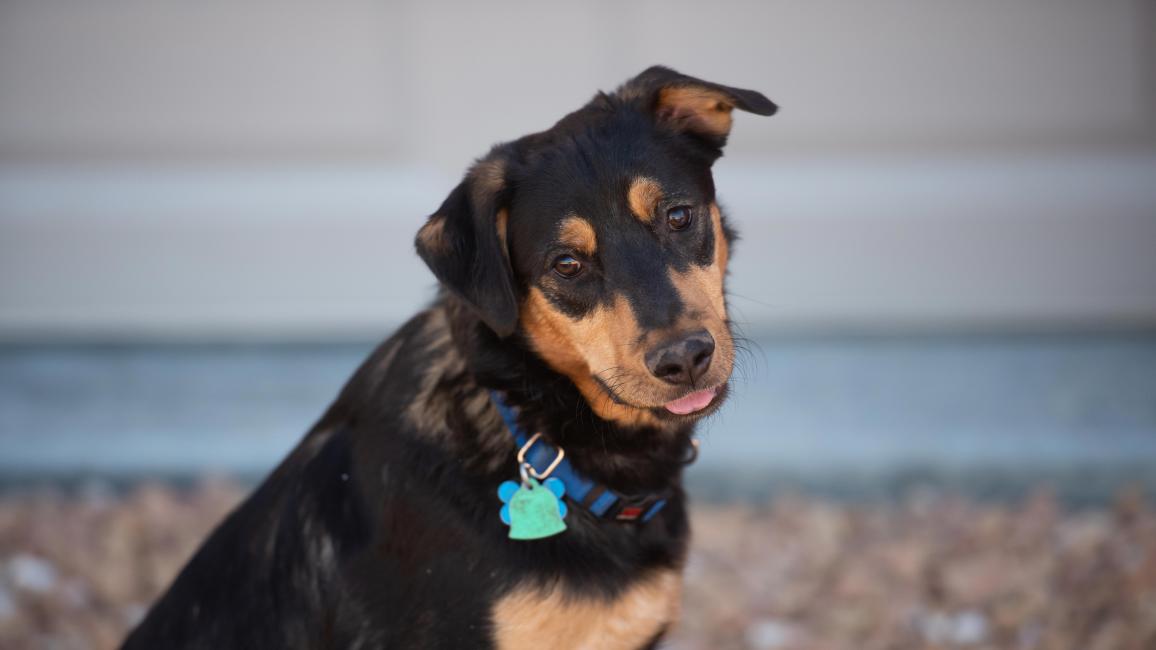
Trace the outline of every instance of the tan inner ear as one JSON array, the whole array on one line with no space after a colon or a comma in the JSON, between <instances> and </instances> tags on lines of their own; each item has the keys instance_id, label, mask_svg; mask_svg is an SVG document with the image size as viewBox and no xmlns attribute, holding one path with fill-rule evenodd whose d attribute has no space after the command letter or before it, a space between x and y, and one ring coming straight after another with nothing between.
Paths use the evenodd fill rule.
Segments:
<instances>
[{"instance_id":1,"label":"tan inner ear","mask_svg":"<svg viewBox=\"0 0 1156 650\"><path fill-rule=\"evenodd\" d=\"M450 246L445 234L446 217L443 215L435 214L420 228L417 237L419 244L432 254L447 254L450 250Z\"/></svg>"},{"instance_id":2,"label":"tan inner ear","mask_svg":"<svg viewBox=\"0 0 1156 650\"><path fill-rule=\"evenodd\" d=\"M717 136L729 135L733 121L733 105L727 96L721 92L695 87L675 87L662 89L659 94L658 109L660 114L665 115L672 122L686 129Z\"/></svg>"}]
</instances>

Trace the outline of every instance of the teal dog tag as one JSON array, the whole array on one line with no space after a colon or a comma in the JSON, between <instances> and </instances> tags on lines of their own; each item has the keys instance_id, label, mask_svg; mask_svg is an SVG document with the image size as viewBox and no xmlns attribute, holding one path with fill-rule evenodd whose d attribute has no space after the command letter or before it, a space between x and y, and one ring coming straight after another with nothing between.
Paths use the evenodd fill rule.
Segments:
<instances>
[{"instance_id":1,"label":"teal dog tag","mask_svg":"<svg viewBox=\"0 0 1156 650\"><path fill-rule=\"evenodd\" d=\"M564 484L558 478L548 478L541 484L532 477L527 477L525 482L521 484L513 481L506 481L499 486L498 494L503 504L500 513L501 520L510 526L509 539L534 540L553 536L566 530L566 525L563 520L567 513L567 506L562 500L565 490Z\"/></svg>"}]
</instances>

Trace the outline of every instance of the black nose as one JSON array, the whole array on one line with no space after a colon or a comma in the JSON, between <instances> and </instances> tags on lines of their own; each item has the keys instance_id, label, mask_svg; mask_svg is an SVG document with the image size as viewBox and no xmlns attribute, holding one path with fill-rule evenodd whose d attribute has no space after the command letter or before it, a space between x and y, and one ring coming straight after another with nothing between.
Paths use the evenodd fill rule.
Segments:
<instances>
[{"instance_id":1,"label":"black nose","mask_svg":"<svg viewBox=\"0 0 1156 650\"><path fill-rule=\"evenodd\" d=\"M707 370L710 366L715 345L713 337L706 331L699 331L677 340L660 345L646 354L645 359L648 369L656 377L674 385L682 384L693 385Z\"/></svg>"}]
</instances>

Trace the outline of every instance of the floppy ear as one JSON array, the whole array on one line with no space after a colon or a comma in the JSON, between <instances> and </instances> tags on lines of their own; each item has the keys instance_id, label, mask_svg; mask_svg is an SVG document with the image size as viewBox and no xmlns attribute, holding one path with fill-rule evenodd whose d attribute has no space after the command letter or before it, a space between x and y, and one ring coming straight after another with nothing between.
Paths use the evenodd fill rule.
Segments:
<instances>
[{"instance_id":1,"label":"floppy ear","mask_svg":"<svg viewBox=\"0 0 1156 650\"><path fill-rule=\"evenodd\" d=\"M694 78L662 66L653 66L626 83L617 92L619 97L628 101L638 102L642 109L652 113L658 123L679 132L685 132L698 136L720 149L724 146L732 125L732 112L734 108L755 114L767 116L774 114L778 107L758 91L731 87Z\"/></svg>"},{"instance_id":2,"label":"floppy ear","mask_svg":"<svg viewBox=\"0 0 1156 650\"><path fill-rule=\"evenodd\" d=\"M417 252L442 284L465 301L486 324L500 336L510 336L517 326L518 310L512 271L505 245L505 211L500 209L502 196L505 192L505 167L500 157L479 161L419 231L415 241Z\"/></svg>"}]
</instances>

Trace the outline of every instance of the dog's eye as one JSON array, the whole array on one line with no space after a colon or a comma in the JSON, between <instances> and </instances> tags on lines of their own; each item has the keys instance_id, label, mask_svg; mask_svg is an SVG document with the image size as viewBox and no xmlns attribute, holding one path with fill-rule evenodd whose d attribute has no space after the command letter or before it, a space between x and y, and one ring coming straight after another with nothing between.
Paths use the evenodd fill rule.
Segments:
<instances>
[{"instance_id":1,"label":"dog's eye","mask_svg":"<svg viewBox=\"0 0 1156 650\"><path fill-rule=\"evenodd\" d=\"M689 207L685 206L679 206L667 210L667 216L668 224L672 230L682 230L689 226L692 221L692 213Z\"/></svg>"},{"instance_id":2,"label":"dog's eye","mask_svg":"<svg viewBox=\"0 0 1156 650\"><path fill-rule=\"evenodd\" d=\"M570 256L561 256L555 260L553 268L557 274L565 278L573 278L581 272L582 268L582 264L577 260Z\"/></svg>"}]
</instances>

